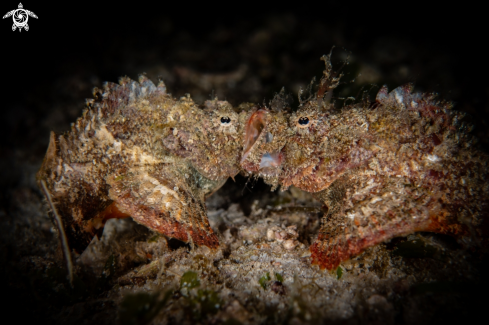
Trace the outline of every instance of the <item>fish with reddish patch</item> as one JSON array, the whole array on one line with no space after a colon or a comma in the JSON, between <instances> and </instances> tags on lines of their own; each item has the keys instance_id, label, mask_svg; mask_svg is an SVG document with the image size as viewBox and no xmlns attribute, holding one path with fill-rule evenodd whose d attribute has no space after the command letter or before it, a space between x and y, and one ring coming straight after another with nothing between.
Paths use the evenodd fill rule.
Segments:
<instances>
[{"instance_id":1,"label":"fish with reddish patch","mask_svg":"<svg viewBox=\"0 0 489 325\"><path fill-rule=\"evenodd\" d=\"M246 124L246 148L240 164L244 169L261 177L275 188L280 185L283 190L294 186L310 193L327 207L317 239L310 247L313 262L322 268L331 269L368 248L397 236L402 236L419 231L435 232L454 236L467 246L478 243L482 237L481 225L487 217L489 205L489 156L476 148L474 138L470 133L471 128L464 120L464 114L451 109L451 104L436 100L433 94L412 93L413 86L409 84L390 91L385 87L381 88L372 104L353 104L338 109L325 98L338 85L340 76L332 72L329 56L323 56L326 68L315 95L301 102L299 107L292 113L272 107L255 112Z\"/></svg>"},{"instance_id":2,"label":"fish with reddish patch","mask_svg":"<svg viewBox=\"0 0 489 325\"><path fill-rule=\"evenodd\" d=\"M412 85L406 85L389 92L386 86L380 89L374 103L354 104L337 109L328 99L342 76L332 72L329 56L323 56L326 68L315 95L303 100L294 112L288 108L282 92L268 106L243 104L233 108L228 102L215 99L198 106L188 95L177 100L168 94L163 83L156 86L143 75L138 82L123 77L118 84L107 83L102 90L94 89L94 99L88 100L88 107L67 133L59 134L51 133L50 144L37 178L56 218L61 219L69 247L81 253L95 236L100 235L107 219L129 217L153 230L172 238L214 248L219 246L217 237L210 228L206 213L205 199L223 185L227 178L243 172L262 178L274 188L294 186L310 193L327 207L317 239L311 246L312 261L322 268L334 269L342 262L381 242L418 231L435 232L454 236L467 246L478 243L482 237L489 204L488 155L478 150L463 113L452 110L449 103L438 101L430 94L412 93Z\"/></svg>"},{"instance_id":3,"label":"fish with reddish patch","mask_svg":"<svg viewBox=\"0 0 489 325\"><path fill-rule=\"evenodd\" d=\"M49 147L37 176L38 182L45 192L54 214L60 215L70 249L82 252L96 235L101 235L106 219L131 217L137 222L164 235L184 241L215 248L219 245L217 237L211 229L206 215L205 198L222 186L228 177L234 177L241 169L239 164L241 154L243 127L249 104L234 108L227 101L210 100L199 106L188 96L176 100L167 92L163 81L156 86L143 75L138 82L123 77L118 84L106 83L103 89L94 89L94 99L87 100L88 106L69 131L62 134L51 133Z\"/></svg>"}]
</instances>

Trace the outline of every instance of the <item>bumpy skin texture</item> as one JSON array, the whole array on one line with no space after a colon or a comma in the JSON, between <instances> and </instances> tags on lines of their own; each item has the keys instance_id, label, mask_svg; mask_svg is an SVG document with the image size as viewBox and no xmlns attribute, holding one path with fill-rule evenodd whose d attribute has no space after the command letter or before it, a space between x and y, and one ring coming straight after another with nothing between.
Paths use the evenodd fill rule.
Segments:
<instances>
[{"instance_id":1,"label":"bumpy skin texture","mask_svg":"<svg viewBox=\"0 0 489 325\"><path fill-rule=\"evenodd\" d=\"M95 99L88 101L88 107L67 133L57 135L52 131L49 146L41 168L37 175L39 182L45 182L53 200L55 208L63 221L70 247L79 252L83 251L95 235L100 235L107 219L131 216L135 221L167 236L213 248L218 246L218 239L209 226L205 206L205 198L223 185L227 178L235 176L240 171L239 160L242 144L242 127L246 111L240 115L236 112L249 107L245 105L236 111L227 101L212 100L199 107L188 96L175 101L166 91L165 85L161 82L157 87L143 75L138 83L127 78L122 78L119 84L107 83L102 90L94 90Z\"/></svg>"},{"instance_id":2,"label":"bumpy skin texture","mask_svg":"<svg viewBox=\"0 0 489 325\"><path fill-rule=\"evenodd\" d=\"M262 178L275 189L279 185L278 178L280 173L280 169L284 156L281 150L286 143L286 138L283 134L288 134L290 131L287 126L287 114L284 112L275 112L273 113L265 108L260 108L256 107L249 113L245 124L243 152L241 156L241 166L248 172L254 173Z\"/></svg>"},{"instance_id":3,"label":"bumpy skin texture","mask_svg":"<svg viewBox=\"0 0 489 325\"><path fill-rule=\"evenodd\" d=\"M373 105L353 105L337 110L323 99L324 87L332 79L327 65L325 76L321 82L318 95L304 103L288 118L288 128L275 126L273 130L284 130L271 136L278 143L286 143L279 149L281 158L276 160L272 171L263 171L259 169L260 159L270 151L259 136L249 156L255 163L242 161L243 168L261 175L271 185L281 184L283 190L292 185L311 193L328 208L317 239L310 248L313 262L323 268L334 269L342 262L372 246L395 237L421 231L441 233L455 236L466 245L475 244L482 238L482 223L487 222L489 205L488 156L474 148L469 126L463 122L464 114L452 110L449 104L435 101L434 96L427 94L411 93L412 85L397 88L389 93L385 87L380 90ZM283 118L284 112L267 111L267 120L277 121L269 116L276 114Z\"/></svg>"}]
</instances>

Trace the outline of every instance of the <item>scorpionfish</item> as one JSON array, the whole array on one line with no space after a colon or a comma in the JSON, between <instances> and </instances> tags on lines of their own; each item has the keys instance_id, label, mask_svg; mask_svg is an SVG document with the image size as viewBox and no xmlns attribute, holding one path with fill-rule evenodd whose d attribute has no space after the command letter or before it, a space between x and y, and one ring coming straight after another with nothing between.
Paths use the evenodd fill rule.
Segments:
<instances>
[{"instance_id":1,"label":"scorpionfish","mask_svg":"<svg viewBox=\"0 0 489 325\"><path fill-rule=\"evenodd\" d=\"M215 99L198 106L188 95L177 100L167 93L163 81L156 86L143 75L138 82L123 77L118 84L106 83L102 90L94 89L94 99L87 101L88 107L67 133L57 135L52 131L47 152L37 176L40 185L44 185L53 202L52 207L63 221L69 246L76 251L82 252L94 237L101 235L106 219L132 217L135 221L171 238L215 248L219 245L217 237L209 227L204 200L223 185L226 180L242 171L262 178L275 189L280 185L283 191L292 185L310 193L326 207L317 239L310 247L313 262L322 268L334 269L342 262L379 243L418 231L435 232L454 236L467 245L480 243L489 202L488 155L477 149L468 123L464 122L464 114L451 109L451 104L439 101L431 94L412 93L412 85L402 86L390 92L383 86L372 104L355 104L336 109L326 98L341 80L333 74L329 57L323 56L326 67L316 95L304 100L294 112L272 104L270 108L245 103L233 108L228 102Z\"/></svg>"},{"instance_id":2,"label":"scorpionfish","mask_svg":"<svg viewBox=\"0 0 489 325\"><path fill-rule=\"evenodd\" d=\"M488 222L489 200L489 156L475 147L475 139L470 133L472 127L464 121L464 113L452 110L450 103L437 101L433 94L413 93L411 83L389 92L385 86L380 89L373 104L354 104L337 109L324 98L338 85L340 77L332 72L329 56L323 56L326 67L316 93L300 103L295 112L264 107L255 110L246 123L241 166L249 172L259 176L275 188L280 185L284 191L292 185L310 193L326 207L327 211L322 218L318 237L310 247L312 262L324 269L334 269L342 262L362 252L367 248L398 236L403 236L416 232L433 232L454 236L466 246L479 243L483 237L483 222Z\"/></svg>"},{"instance_id":3,"label":"scorpionfish","mask_svg":"<svg viewBox=\"0 0 489 325\"><path fill-rule=\"evenodd\" d=\"M63 223L69 248L81 253L96 235L101 236L106 219L132 217L135 221L169 237L213 248L218 247L218 239L210 227L206 214L205 199L223 185L228 177L234 177L241 169L239 164L242 145L243 124L246 120L248 105L244 104L235 109L227 101L209 100L202 105L196 105L189 95L177 100L167 93L165 84L161 81L156 87L146 76L140 76L139 83L126 77L120 79L119 84L106 83L103 89L94 88L94 99L87 100L87 107L68 132L61 134L51 133L49 146L37 178L40 185L45 184L53 203L53 212L58 214Z\"/></svg>"}]
</instances>

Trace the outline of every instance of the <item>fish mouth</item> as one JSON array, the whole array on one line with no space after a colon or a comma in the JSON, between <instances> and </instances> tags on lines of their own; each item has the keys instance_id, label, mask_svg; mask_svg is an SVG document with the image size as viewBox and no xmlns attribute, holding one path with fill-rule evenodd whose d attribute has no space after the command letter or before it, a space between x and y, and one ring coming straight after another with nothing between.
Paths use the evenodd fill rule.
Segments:
<instances>
[{"instance_id":1,"label":"fish mouth","mask_svg":"<svg viewBox=\"0 0 489 325\"><path fill-rule=\"evenodd\" d=\"M284 156L282 152L278 151L271 152L266 152L259 157L260 164L249 164L248 166L244 165L243 168L250 167L248 171L256 172L262 177L270 178L279 177L281 173L282 169L282 163Z\"/></svg>"},{"instance_id":2,"label":"fish mouth","mask_svg":"<svg viewBox=\"0 0 489 325\"><path fill-rule=\"evenodd\" d=\"M272 152L266 152L262 154L259 165L251 162L247 160L250 154L258 144L260 139L264 138L263 144L272 143L274 136L267 130L266 123L268 112L264 109L259 109L251 115L246 124L245 129L245 134L244 138L245 140L242 158L240 162L244 169L251 171L255 171L273 168L280 166L283 160L283 156L280 151Z\"/></svg>"},{"instance_id":3,"label":"fish mouth","mask_svg":"<svg viewBox=\"0 0 489 325\"><path fill-rule=\"evenodd\" d=\"M270 153L266 152L268 153L263 154L260 162L259 169L262 170L266 168L274 167L278 167L282 164L283 156L281 152L274 152Z\"/></svg>"}]
</instances>

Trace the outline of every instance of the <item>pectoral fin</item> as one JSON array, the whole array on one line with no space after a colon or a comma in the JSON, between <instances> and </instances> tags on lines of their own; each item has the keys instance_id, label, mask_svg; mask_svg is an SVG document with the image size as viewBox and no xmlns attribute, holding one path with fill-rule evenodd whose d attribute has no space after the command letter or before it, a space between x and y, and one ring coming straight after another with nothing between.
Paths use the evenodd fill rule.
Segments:
<instances>
[{"instance_id":1,"label":"pectoral fin","mask_svg":"<svg viewBox=\"0 0 489 325\"><path fill-rule=\"evenodd\" d=\"M120 211L131 216L137 222L153 230L172 238L214 248L218 247L218 240L209 225L206 213L204 194L198 191L190 178L185 178L183 171L167 163L155 166L143 166L133 168L123 175L109 175L106 180L110 187L109 196L115 203Z\"/></svg>"},{"instance_id":2,"label":"pectoral fin","mask_svg":"<svg viewBox=\"0 0 489 325\"><path fill-rule=\"evenodd\" d=\"M441 191L437 192L437 188L413 187L409 179L404 178L364 175L351 173L335 181L328 189L314 194L314 196L326 204L329 208L327 215L323 216L322 225L317 239L310 247L313 263L330 270L335 268L342 262L360 253L370 247L398 236L403 236L419 231L436 232L456 236L467 235L466 227L458 222L453 208L443 202Z\"/></svg>"}]
</instances>

